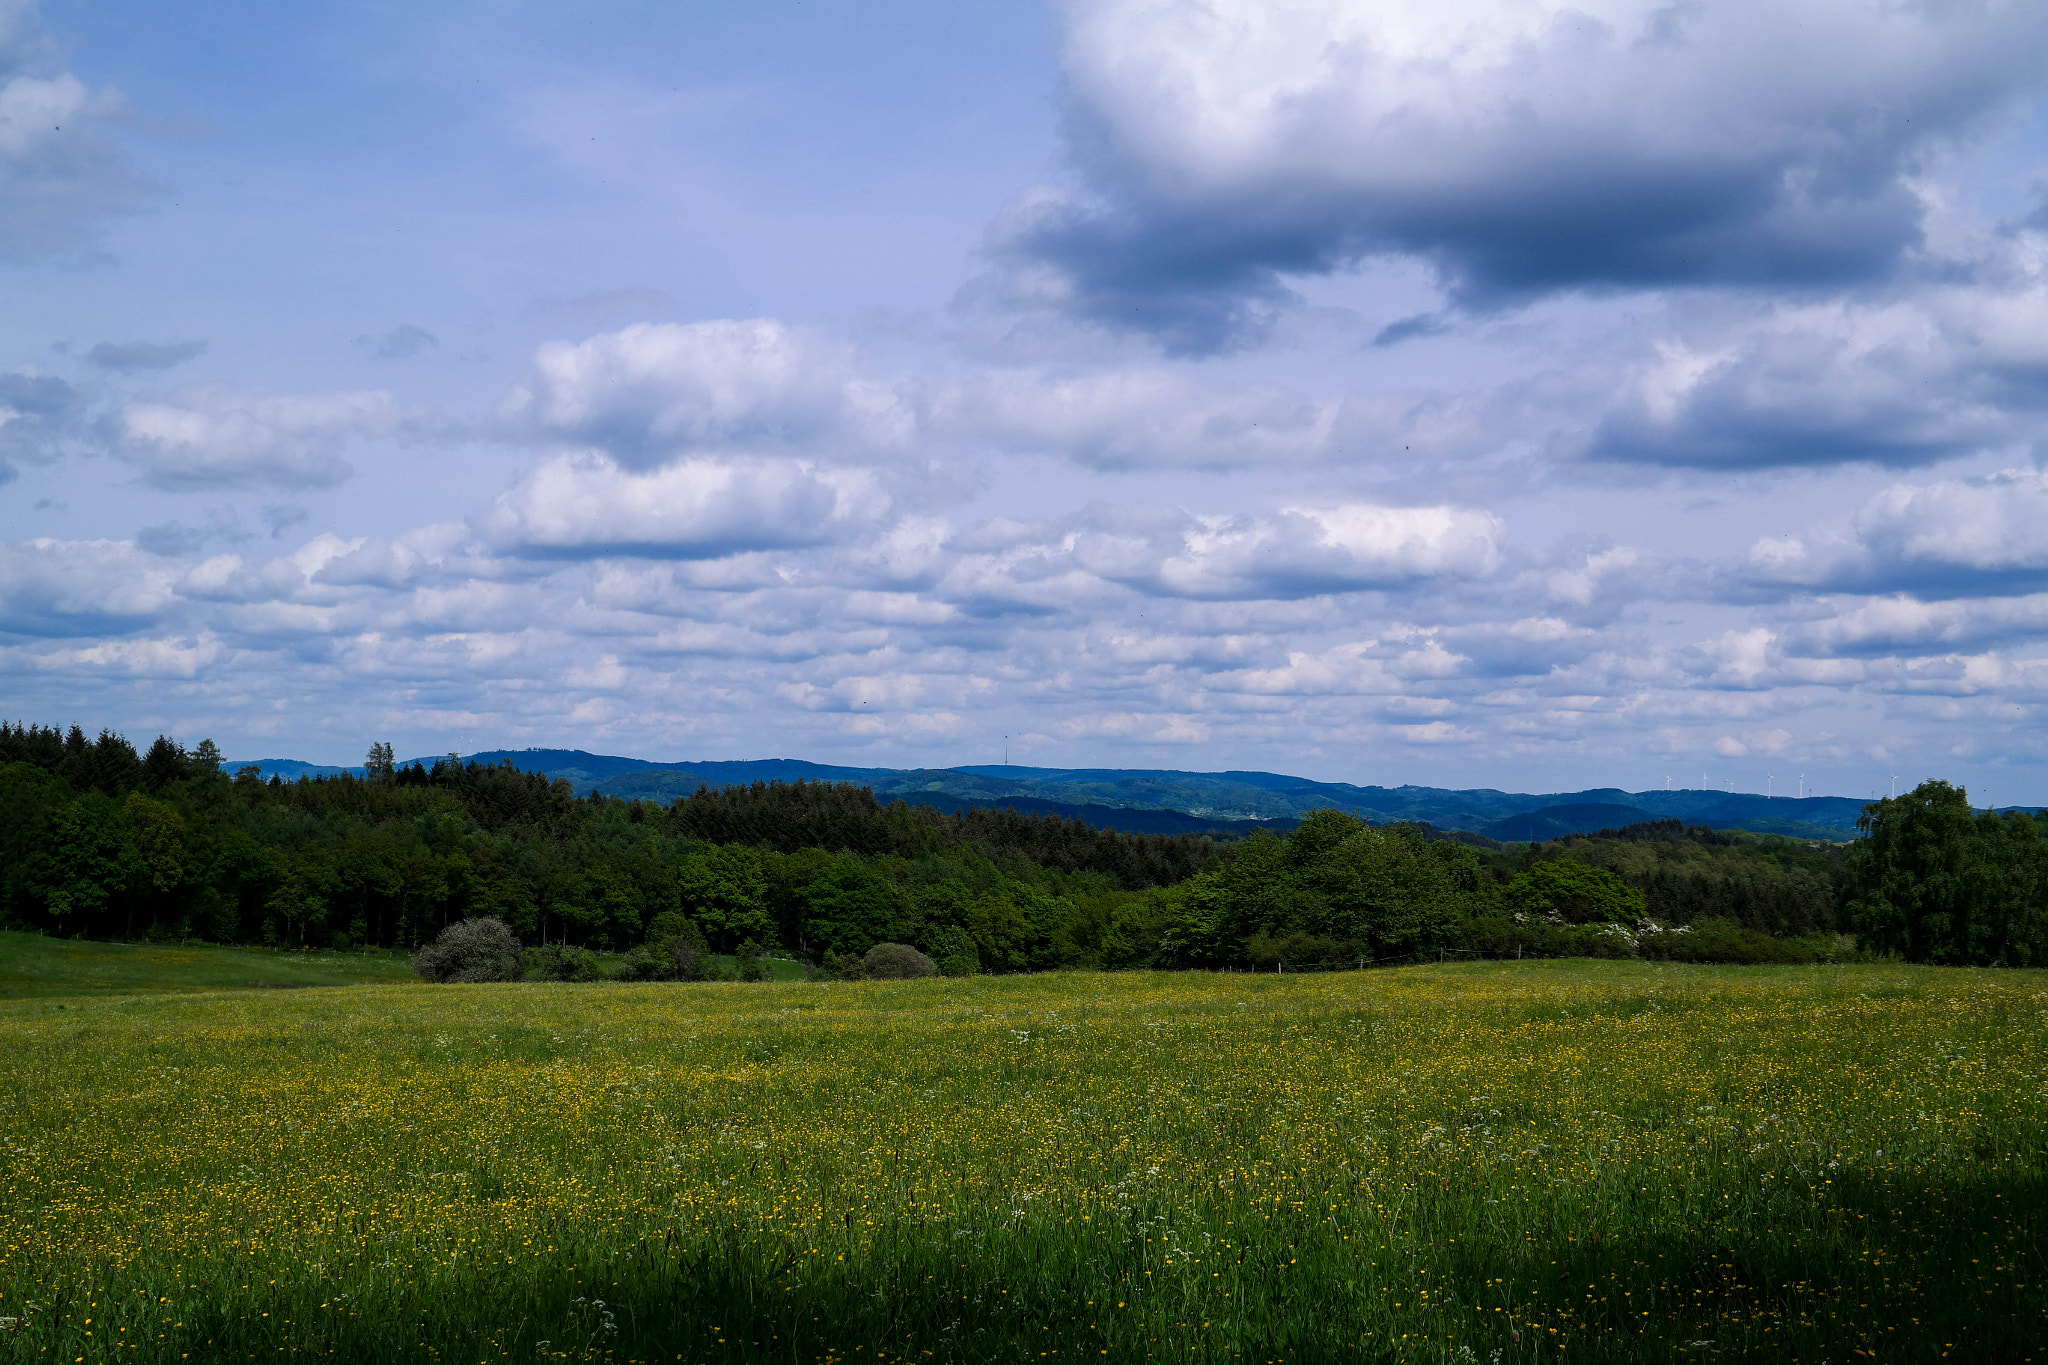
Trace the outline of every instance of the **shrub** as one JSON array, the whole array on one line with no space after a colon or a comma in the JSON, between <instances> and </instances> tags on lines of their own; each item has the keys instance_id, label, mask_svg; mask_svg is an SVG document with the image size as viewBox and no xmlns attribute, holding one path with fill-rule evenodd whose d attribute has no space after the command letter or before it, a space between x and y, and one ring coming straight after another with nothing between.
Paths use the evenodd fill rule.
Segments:
<instances>
[{"instance_id":1,"label":"shrub","mask_svg":"<svg viewBox=\"0 0 2048 1365\"><path fill-rule=\"evenodd\" d=\"M698 981L707 979L706 945L702 934L693 921L678 911L667 911L655 916L649 923L645 951L651 961L644 979Z\"/></svg>"},{"instance_id":2,"label":"shrub","mask_svg":"<svg viewBox=\"0 0 2048 1365\"><path fill-rule=\"evenodd\" d=\"M520 973L521 945L504 920L492 917L461 920L445 928L434 942L421 948L412 961L417 974L435 982L454 983L497 982L517 979Z\"/></svg>"},{"instance_id":3,"label":"shrub","mask_svg":"<svg viewBox=\"0 0 2048 1365\"><path fill-rule=\"evenodd\" d=\"M912 946L896 943L879 943L869 950L864 959L867 976L881 979L904 979L928 977L938 974L939 969L934 960Z\"/></svg>"},{"instance_id":4,"label":"shrub","mask_svg":"<svg viewBox=\"0 0 2048 1365\"><path fill-rule=\"evenodd\" d=\"M1282 938L1262 933L1254 933L1246 943L1246 957L1255 969L1311 969L1361 965L1372 958L1370 945L1356 940L1336 939L1313 935L1297 930Z\"/></svg>"},{"instance_id":5,"label":"shrub","mask_svg":"<svg viewBox=\"0 0 2048 1365\"><path fill-rule=\"evenodd\" d=\"M822 980L862 980L868 976L865 958L853 953L841 954L829 948L823 953L818 974Z\"/></svg>"},{"instance_id":6,"label":"shrub","mask_svg":"<svg viewBox=\"0 0 2048 1365\"><path fill-rule=\"evenodd\" d=\"M531 979L546 981L590 981L598 979L601 975L596 954L585 948L555 944L526 950L523 961L525 974Z\"/></svg>"}]
</instances>

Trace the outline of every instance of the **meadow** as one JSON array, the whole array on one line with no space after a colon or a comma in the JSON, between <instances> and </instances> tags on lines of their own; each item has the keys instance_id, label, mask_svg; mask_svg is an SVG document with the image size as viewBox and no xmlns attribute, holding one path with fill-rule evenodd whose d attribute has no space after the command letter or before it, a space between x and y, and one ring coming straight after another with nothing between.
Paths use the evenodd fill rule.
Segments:
<instances>
[{"instance_id":1,"label":"meadow","mask_svg":"<svg viewBox=\"0 0 2048 1365\"><path fill-rule=\"evenodd\" d=\"M191 943L121 943L58 938L32 933L0 931L0 1000L31 997L216 991L234 989L277 989L416 981L408 955L379 950L309 952Z\"/></svg>"},{"instance_id":2,"label":"meadow","mask_svg":"<svg viewBox=\"0 0 2048 1365\"><path fill-rule=\"evenodd\" d=\"M1098 973L826 984L371 986L232 994L19 999L0 1005L0 1359L28 1361L399 1360L1130 1361L2023 1360L2047 1353L2044 1140L2048 1133L2048 973L1873 965L1741 968L1559 960L1323 974Z\"/></svg>"}]
</instances>

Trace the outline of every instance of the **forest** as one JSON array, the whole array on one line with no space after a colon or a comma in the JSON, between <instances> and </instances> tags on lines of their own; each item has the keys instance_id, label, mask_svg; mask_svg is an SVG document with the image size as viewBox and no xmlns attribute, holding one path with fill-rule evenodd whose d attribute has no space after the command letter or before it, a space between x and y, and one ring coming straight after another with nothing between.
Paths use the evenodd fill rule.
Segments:
<instances>
[{"instance_id":1,"label":"forest","mask_svg":"<svg viewBox=\"0 0 2048 1365\"><path fill-rule=\"evenodd\" d=\"M0 926L71 937L415 951L461 920L496 918L561 972L606 955L655 976L665 969L645 945L681 930L713 954L788 956L829 973L851 972L877 944L910 944L949 972L1019 972L1066 968L1310 969L1444 958L1586 956L1792 963L1873 954L1923 961L2024 965L2048 959L2048 844L2028 815L1975 815L1960 791L1938 781L1866 809L1864 837L1845 847L1656 822L1536 844L1495 846L1416 825L1373 825L1334 811L1315 811L1287 836L1130 835L1052 816L881 803L867 787L805 782L707 788L665 804L573 793L567 781L454 759L400 766L375 745L367 776L265 781L253 767L228 774L211 740L189 749L162 735L144 752L114 732L0 723Z\"/></svg>"}]
</instances>

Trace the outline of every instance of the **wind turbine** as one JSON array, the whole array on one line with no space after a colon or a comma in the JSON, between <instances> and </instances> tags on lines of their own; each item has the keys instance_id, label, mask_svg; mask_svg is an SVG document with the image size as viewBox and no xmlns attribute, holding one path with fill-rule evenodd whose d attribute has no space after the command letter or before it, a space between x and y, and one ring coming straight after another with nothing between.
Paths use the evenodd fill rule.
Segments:
<instances>
[{"instance_id":1,"label":"wind turbine","mask_svg":"<svg viewBox=\"0 0 2048 1365\"><path fill-rule=\"evenodd\" d=\"M1799 799L1803 800L1804 773L1801 773L1798 778L1799 784Z\"/></svg>"},{"instance_id":2,"label":"wind turbine","mask_svg":"<svg viewBox=\"0 0 2048 1365\"><path fill-rule=\"evenodd\" d=\"M1897 773L1891 774L1891 785L1890 796L1896 798L1896 791Z\"/></svg>"},{"instance_id":3,"label":"wind turbine","mask_svg":"<svg viewBox=\"0 0 2048 1365\"><path fill-rule=\"evenodd\" d=\"M1774 791L1774 775L1767 774L1767 800L1771 799Z\"/></svg>"}]
</instances>

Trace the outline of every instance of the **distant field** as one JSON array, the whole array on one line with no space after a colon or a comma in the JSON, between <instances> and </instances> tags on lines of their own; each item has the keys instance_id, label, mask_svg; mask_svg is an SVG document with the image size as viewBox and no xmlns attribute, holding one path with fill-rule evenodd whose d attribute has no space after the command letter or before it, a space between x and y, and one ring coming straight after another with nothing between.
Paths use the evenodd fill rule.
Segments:
<instances>
[{"instance_id":1,"label":"distant field","mask_svg":"<svg viewBox=\"0 0 2048 1365\"><path fill-rule=\"evenodd\" d=\"M385 983L420 984L407 954L391 952L306 952L197 944L153 945L67 940L14 932L0 932L0 1000L78 995L195 993L220 990L364 985ZM803 964L787 959L766 959L771 981L801 981L807 974ZM738 958L713 956L711 964L737 971Z\"/></svg>"},{"instance_id":2,"label":"distant field","mask_svg":"<svg viewBox=\"0 0 2048 1365\"><path fill-rule=\"evenodd\" d=\"M418 982L405 955L386 953L293 952L205 945L122 944L59 939L17 932L0 932L0 999L103 994L189 993L244 988L362 985L383 982Z\"/></svg>"},{"instance_id":3,"label":"distant field","mask_svg":"<svg viewBox=\"0 0 2048 1365\"><path fill-rule=\"evenodd\" d=\"M1327 1361L2029 1360L2048 1342L2048 973L1898 967L1712 968L1566 960L1319 975L1083 974L859 984L427 987L0 1002L0 1321L0 1360L228 1360Z\"/></svg>"}]
</instances>

